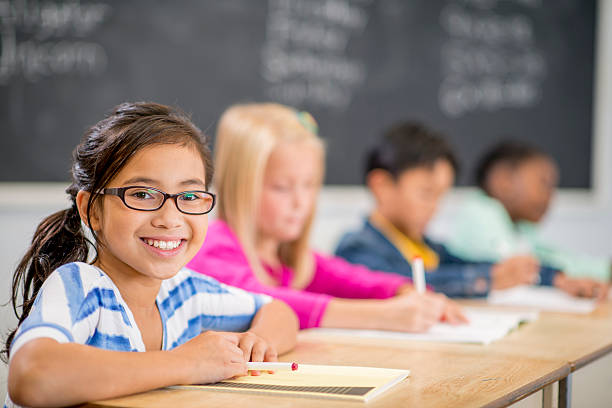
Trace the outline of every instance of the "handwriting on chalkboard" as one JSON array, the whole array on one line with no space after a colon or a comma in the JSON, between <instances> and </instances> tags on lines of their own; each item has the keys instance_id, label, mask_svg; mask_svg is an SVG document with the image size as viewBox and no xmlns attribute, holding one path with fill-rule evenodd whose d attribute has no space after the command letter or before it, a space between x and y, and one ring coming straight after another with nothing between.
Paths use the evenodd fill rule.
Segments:
<instances>
[{"instance_id":1,"label":"handwriting on chalkboard","mask_svg":"<svg viewBox=\"0 0 612 408\"><path fill-rule=\"evenodd\" d=\"M1 42L0 65L0 85L6 85L14 77L20 75L28 82L36 82L42 78L66 74L97 75L103 73L107 65L107 55L103 46L85 38L107 19L111 11L110 5L98 3L82 4L78 1L58 2L48 1L0 0L0 34Z\"/></svg>"},{"instance_id":2,"label":"handwriting on chalkboard","mask_svg":"<svg viewBox=\"0 0 612 408\"><path fill-rule=\"evenodd\" d=\"M354 90L363 83L366 75L365 63L355 58L351 58L346 55L346 49L352 35L357 35L363 32L368 21L368 15L364 8L372 0L269 0L266 27L266 39L262 49L262 75L265 81L265 94L268 98L292 105L301 106L306 104L318 108L330 108L340 111L345 110L350 103Z\"/></svg>"},{"instance_id":3,"label":"handwriting on chalkboard","mask_svg":"<svg viewBox=\"0 0 612 408\"><path fill-rule=\"evenodd\" d=\"M208 128L226 106L236 102L270 100L309 110L317 120L327 143L327 182L333 184L361 184L361 159L381 131L398 120L416 118L445 133L467 170L462 172L458 184L470 184L470 167L488 147L503 137L516 137L546 148L560 164L563 188L591 188L593 85L597 0L219 0L189 0L181 2L138 0L0 0L0 130L0 181L65 181L69 173L70 153L84 129L121 100L150 100L177 105L194 115L196 122Z\"/></svg>"},{"instance_id":4,"label":"handwriting on chalkboard","mask_svg":"<svg viewBox=\"0 0 612 408\"><path fill-rule=\"evenodd\" d=\"M542 97L541 85L546 73L546 63L541 51L535 45L534 25L528 14L515 13L508 15L502 15L496 12L497 0L462 0L447 2L440 15L440 23L449 38L441 50L441 59L442 81L439 88L439 103L441 111L450 117L458 117L474 111L494 111L504 108L528 108L534 106ZM528 9L540 6L540 0L512 0L517 4Z\"/></svg>"}]
</instances>

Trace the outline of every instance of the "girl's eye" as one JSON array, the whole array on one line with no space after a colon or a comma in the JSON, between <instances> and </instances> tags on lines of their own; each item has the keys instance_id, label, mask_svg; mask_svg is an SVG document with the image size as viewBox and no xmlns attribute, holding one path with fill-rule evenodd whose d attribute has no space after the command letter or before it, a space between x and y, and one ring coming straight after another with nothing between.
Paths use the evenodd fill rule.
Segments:
<instances>
[{"instance_id":1,"label":"girl's eye","mask_svg":"<svg viewBox=\"0 0 612 408\"><path fill-rule=\"evenodd\" d=\"M138 200L146 200L153 199L156 192L155 191L147 190L139 190L131 192L130 193L130 197L131 197Z\"/></svg>"},{"instance_id":2,"label":"girl's eye","mask_svg":"<svg viewBox=\"0 0 612 408\"><path fill-rule=\"evenodd\" d=\"M277 191L280 192L285 192L290 190L290 186L286 185L273 185L272 188Z\"/></svg>"},{"instance_id":3,"label":"girl's eye","mask_svg":"<svg viewBox=\"0 0 612 408\"><path fill-rule=\"evenodd\" d=\"M200 199L200 197L195 193L183 193L179 198L180 200L185 201L195 201Z\"/></svg>"}]
</instances>

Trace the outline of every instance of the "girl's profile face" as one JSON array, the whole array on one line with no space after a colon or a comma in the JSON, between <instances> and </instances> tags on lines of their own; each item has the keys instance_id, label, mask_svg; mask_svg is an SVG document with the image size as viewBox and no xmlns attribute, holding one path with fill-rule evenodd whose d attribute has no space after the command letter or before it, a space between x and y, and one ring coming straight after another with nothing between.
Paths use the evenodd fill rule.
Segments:
<instances>
[{"instance_id":1,"label":"girl's profile face","mask_svg":"<svg viewBox=\"0 0 612 408\"><path fill-rule=\"evenodd\" d=\"M105 270L119 271L129 274L139 274L158 279L166 279L172 277L193 257L203 244L208 224L207 215L191 215L182 213L177 209L174 199L168 199L161 208L155 211L140 211L128 208L118 196L104 195L99 209L100 215L97 219L97 234L104 245L99 248L98 264ZM153 187L170 194L193 190L205 190L205 168L201 157L194 147L170 144L160 144L147 147L137 152L106 188L117 188L131 186Z\"/></svg>"},{"instance_id":2,"label":"girl's profile face","mask_svg":"<svg viewBox=\"0 0 612 408\"><path fill-rule=\"evenodd\" d=\"M289 242L298 239L313 209L320 182L322 163L322 153L318 147L308 142L285 142L278 145L273 151L268 160L264 173L263 188L261 194L258 208L257 227L259 236L273 239L281 243Z\"/></svg>"},{"instance_id":3,"label":"girl's profile face","mask_svg":"<svg viewBox=\"0 0 612 408\"><path fill-rule=\"evenodd\" d=\"M536 223L540 221L546 213L552 200L559 178L557 167L552 160L546 157L535 157L529 159L518 165L510 177L511 179L511 205L516 218L525 220Z\"/></svg>"}]
</instances>

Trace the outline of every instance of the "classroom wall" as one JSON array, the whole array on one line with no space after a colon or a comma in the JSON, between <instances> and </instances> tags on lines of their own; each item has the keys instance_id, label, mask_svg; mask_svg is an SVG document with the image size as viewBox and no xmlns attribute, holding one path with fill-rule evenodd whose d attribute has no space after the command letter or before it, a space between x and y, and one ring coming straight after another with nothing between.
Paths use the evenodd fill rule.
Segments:
<instances>
[{"instance_id":1,"label":"classroom wall","mask_svg":"<svg viewBox=\"0 0 612 408\"><path fill-rule=\"evenodd\" d=\"M596 142L594 171L596 191L593 195L579 192L563 192L559 195L543 225L543 233L553 241L572 249L612 257L611 231L612 225L612 116L603 114L612 111L612 20L612 2L601 0L598 49L595 125L595 138ZM41 219L52 212L67 206L63 192L65 186L57 185L0 185L0 223L3 233L0 237L0 325L0 332L5 335L8 329L14 327L15 321L10 308L6 304L9 300L12 271L25 250L36 226ZM362 188L347 188L336 187L323 189L319 203L313 238L313 246L323 251L331 251L343 229L358 226L371 205L371 200ZM463 190L452 192L444 203L431 228L431 235L444 236L453 217L456 205L468 191ZM0 363L0 400L4 400L6 392L6 366ZM16 199L25 199L26 203L15 203Z\"/></svg>"}]
</instances>

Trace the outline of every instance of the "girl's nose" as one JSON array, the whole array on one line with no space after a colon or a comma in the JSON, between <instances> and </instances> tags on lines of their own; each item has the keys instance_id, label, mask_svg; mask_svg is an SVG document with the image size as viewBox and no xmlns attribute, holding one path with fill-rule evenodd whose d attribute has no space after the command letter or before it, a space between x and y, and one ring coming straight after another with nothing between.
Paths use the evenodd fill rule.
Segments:
<instances>
[{"instance_id":1,"label":"girl's nose","mask_svg":"<svg viewBox=\"0 0 612 408\"><path fill-rule=\"evenodd\" d=\"M153 225L157 227L175 228L181 225L183 217L183 215L178 209L174 201L168 198L161 208L153 212L155 215L153 219Z\"/></svg>"}]
</instances>

